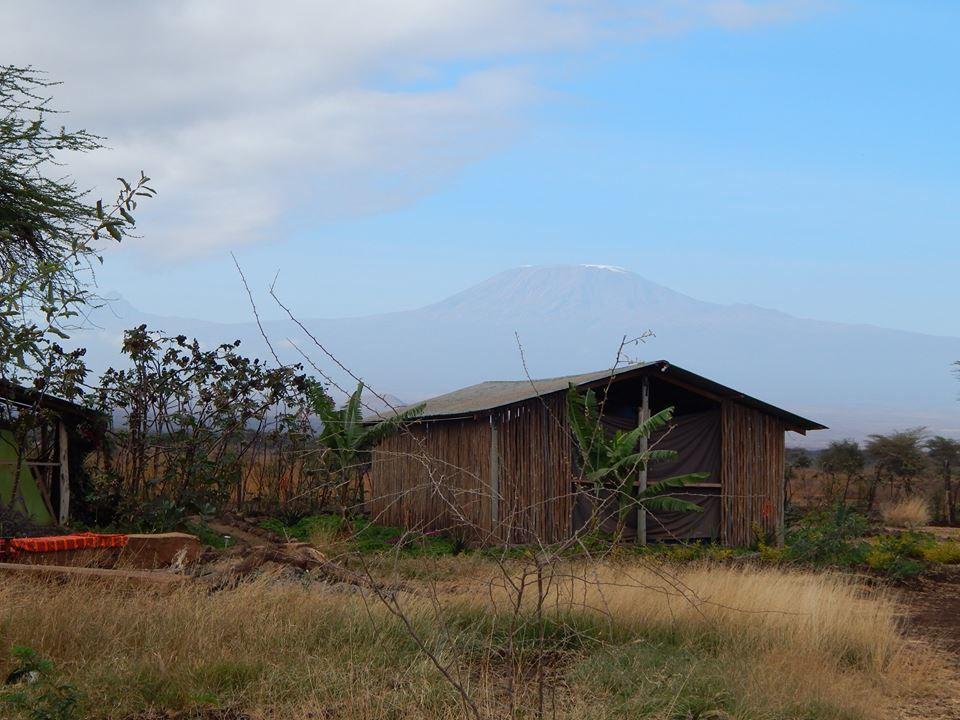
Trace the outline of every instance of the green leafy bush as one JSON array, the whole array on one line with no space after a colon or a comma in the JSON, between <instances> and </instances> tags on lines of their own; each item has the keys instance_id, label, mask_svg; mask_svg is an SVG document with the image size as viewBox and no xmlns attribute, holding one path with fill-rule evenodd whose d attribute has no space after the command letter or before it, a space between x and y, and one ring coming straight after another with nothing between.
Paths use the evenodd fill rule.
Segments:
<instances>
[{"instance_id":1,"label":"green leafy bush","mask_svg":"<svg viewBox=\"0 0 960 720\"><path fill-rule=\"evenodd\" d=\"M655 544L644 546L638 546L638 548L646 548L646 553L655 555L659 559L669 562L675 562L680 563L702 561L700 560L719 561L727 560L734 555L734 550L712 542L693 541L695 542L668 544Z\"/></svg>"},{"instance_id":2,"label":"green leafy bush","mask_svg":"<svg viewBox=\"0 0 960 720\"><path fill-rule=\"evenodd\" d=\"M187 532L197 536L202 544L208 546L218 549L224 549L231 546L232 542L225 536L217 532L211 528L202 520L198 522L187 522L184 526Z\"/></svg>"},{"instance_id":3,"label":"green leafy bush","mask_svg":"<svg viewBox=\"0 0 960 720\"><path fill-rule=\"evenodd\" d=\"M960 543L953 541L947 541L943 542L936 542L922 549L923 559L928 562L946 564L956 564L960 563Z\"/></svg>"},{"instance_id":4,"label":"green leafy bush","mask_svg":"<svg viewBox=\"0 0 960 720\"><path fill-rule=\"evenodd\" d=\"M58 680L52 663L41 657L31 648L16 646L11 650L17 664L9 676L8 683L12 683L11 687L0 693L0 708L9 711L12 715L4 713L4 717L22 718L30 720L80 720L79 705L82 696L73 686Z\"/></svg>"},{"instance_id":5,"label":"green leafy bush","mask_svg":"<svg viewBox=\"0 0 960 720\"><path fill-rule=\"evenodd\" d=\"M872 548L868 551L865 561L870 568L884 573L895 579L902 580L919 575L924 571L925 566L921 559L924 545L923 540L915 533L899 533L895 535L878 537Z\"/></svg>"},{"instance_id":6,"label":"green leafy bush","mask_svg":"<svg viewBox=\"0 0 960 720\"><path fill-rule=\"evenodd\" d=\"M844 567L865 566L896 580L904 580L926 572L928 562L960 561L960 546L942 548L931 535L912 531L879 536L869 541L865 537L870 528L866 518L839 504L830 511L813 513L806 516L787 532L785 547L781 548L759 547L764 560L776 561L785 560L821 565Z\"/></svg>"},{"instance_id":7,"label":"green leafy bush","mask_svg":"<svg viewBox=\"0 0 960 720\"><path fill-rule=\"evenodd\" d=\"M337 535L343 540L349 550L362 553L376 553L398 551L410 556L433 556L455 554L462 548L462 543L443 534L429 534L406 532L399 528L377 525L364 518L345 519L338 515L305 516L290 526L275 518L262 521L260 526L284 537L310 543L318 535L326 537Z\"/></svg>"},{"instance_id":8,"label":"green leafy bush","mask_svg":"<svg viewBox=\"0 0 960 720\"><path fill-rule=\"evenodd\" d=\"M848 566L864 563L869 547L862 539L870 527L865 517L852 511L842 504L837 504L832 510L812 513L806 516L787 533L785 545L782 555L785 560L831 565Z\"/></svg>"},{"instance_id":9,"label":"green leafy bush","mask_svg":"<svg viewBox=\"0 0 960 720\"><path fill-rule=\"evenodd\" d=\"M927 563L940 563L945 564L960 563L960 543L953 541L938 541L931 534L909 531L878 537L867 558L867 564L872 568L883 572L897 579L904 579L918 575L927 569Z\"/></svg>"}]
</instances>

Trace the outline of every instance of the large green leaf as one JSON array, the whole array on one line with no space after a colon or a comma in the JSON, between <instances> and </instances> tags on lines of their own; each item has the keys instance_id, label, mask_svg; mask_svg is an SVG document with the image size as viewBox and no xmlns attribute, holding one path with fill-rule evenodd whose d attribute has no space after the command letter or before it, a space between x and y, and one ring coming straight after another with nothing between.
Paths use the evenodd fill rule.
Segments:
<instances>
[{"instance_id":1,"label":"large green leaf","mask_svg":"<svg viewBox=\"0 0 960 720\"><path fill-rule=\"evenodd\" d=\"M650 484L643 492L638 495L639 499L665 494L673 490L682 488L692 483L697 483L705 481L709 477L709 473L703 472L696 472L672 477Z\"/></svg>"},{"instance_id":2,"label":"large green leaf","mask_svg":"<svg viewBox=\"0 0 960 720\"><path fill-rule=\"evenodd\" d=\"M622 441L633 447L644 437L648 438L657 431L667 426L673 416L674 408L671 406L653 415L649 418L638 425L638 427L622 435Z\"/></svg>"},{"instance_id":3,"label":"large green leaf","mask_svg":"<svg viewBox=\"0 0 960 720\"><path fill-rule=\"evenodd\" d=\"M650 485L636 496L636 502L648 510L686 512L703 512L703 508L693 502L674 497L669 493L673 490L681 489L692 483L702 482L709 477L709 473L697 472L668 478Z\"/></svg>"},{"instance_id":4,"label":"large green leaf","mask_svg":"<svg viewBox=\"0 0 960 720\"><path fill-rule=\"evenodd\" d=\"M406 409L374 425L366 427L358 440L358 448L363 449L369 448L395 432L405 423L417 418L424 412L426 405L422 403Z\"/></svg>"},{"instance_id":5,"label":"large green leaf","mask_svg":"<svg viewBox=\"0 0 960 720\"><path fill-rule=\"evenodd\" d=\"M638 502L644 509L649 511L672 512L703 512L703 508L695 503L670 496L659 497L646 499Z\"/></svg>"}]
</instances>

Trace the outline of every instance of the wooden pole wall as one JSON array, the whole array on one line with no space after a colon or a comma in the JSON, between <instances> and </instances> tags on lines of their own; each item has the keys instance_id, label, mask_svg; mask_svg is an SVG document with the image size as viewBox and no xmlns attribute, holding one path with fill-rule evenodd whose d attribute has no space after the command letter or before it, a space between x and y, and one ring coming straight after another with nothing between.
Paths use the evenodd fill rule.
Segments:
<instances>
[{"instance_id":1,"label":"wooden pole wall","mask_svg":"<svg viewBox=\"0 0 960 720\"><path fill-rule=\"evenodd\" d=\"M559 542L571 535L573 506L572 439L566 425L565 395L559 393L467 419L419 422L380 443L374 451L371 475L371 519L377 523L421 531L459 530L474 542L497 543ZM748 545L754 541L754 524L775 542L782 538L784 515L784 425L779 419L731 401L722 403L721 538L726 545Z\"/></svg>"},{"instance_id":2,"label":"wooden pole wall","mask_svg":"<svg viewBox=\"0 0 960 720\"><path fill-rule=\"evenodd\" d=\"M649 378L642 377L641 405L638 411L638 420L641 425L650 418L650 395ZM641 505L637 510L637 529L636 542L642 545L647 545L647 515L645 510ZM645 464L639 471L638 486L638 492L642 493L647 489L648 481L648 471ZM639 451L646 453L649 448L649 437L641 437Z\"/></svg>"},{"instance_id":3,"label":"wooden pole wall","mask_svg":"<svg viewBox=\"0 0 960 720\"><path fill-rule=\"evenodd\" d=\"M784 518L784 424L776 418L733 402L724 402L722 412L722 539L727 546L743 546L751 544L755 539L754 526L760 527L770 541L782 541Z\"/></svg>"},{"instance_id":4,"label":"wooden pole wall","mask_svg":"<svg viewBox=\"0 0 960 720\"><path fill-rule=\"evenodd\" d=\"M377 523L425 531L460 529L475 541L515 543L528 542L557 542L572 533L572 511L571 438L565 424L565 397L559 393L471 419L419 422L380 443L374 451L371 475L371 519Z\"/></svg>"}]
</instances>

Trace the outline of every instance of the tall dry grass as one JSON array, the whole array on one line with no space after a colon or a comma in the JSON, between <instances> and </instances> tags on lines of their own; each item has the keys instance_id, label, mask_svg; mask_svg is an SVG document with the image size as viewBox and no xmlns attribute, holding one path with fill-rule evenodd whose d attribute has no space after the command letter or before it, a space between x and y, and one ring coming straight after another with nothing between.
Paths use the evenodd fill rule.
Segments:
<instances>
[{"instance_id":1,"label":"tall dry grass","mask_svg":"<svg viewBox=\"0 0 960 720\"><path fill-rule=\"evenodd\" d=\"M508 687L514 687L517 704L530 712L533 679L508 667L506 644L537 662L543 636L547 636L552 716L564 718L663 717L723 708L735 717L883 718L897 695L924 689L922 678L932 667L905 643L897 627L895 600L882 592L867 593L853 581L842 576L722 567L700 567L668 571L638 566L561 566L548 585L541 629L531 631L536 601L523 602L517 617L491 563L485 577L470 560L462 582L445 590L425 582L399 597L399 608L426 648L473 697L483 717L504 717ZM402 622L368 594L317 584L279 583L268 579L212 594L195 585L165 595L82 584L52 585L6 580L0 586L0 645L28 645L54 661L87 696L87 717L124 719L146 709L179 710L202 706L234 707L271 717L428 718L465 717L465 707Z\"/></svg>"},{"instance_id":2,"label":"tall dry grass","mask_svg":"<svg viewBox=\"0 0 960 720\"><path fill-rule=\"evenodd\" d=\"M929 503L925 498L918 496L913 496L886 504L881 507L881 515L884 522L889 526L904 528L914 528L929 525L932 517Z\"/></svg>"},{"instance_id":3,"label":"tall dry grass","mask_svg":"<svg viewBox=\"0 0 960 720\"><path fill-rule=\"evenodd\" d=\"M728 647L737 647L749 653L775 647L800 654L820 653L871 671L881 671L888 667L904 645L897 627L897 608L892 596L880 590L866 595L863 586L851 577L833 573L795 572L748 566L737 568L705 566L672 569L603 566L562 577L551 597L556 613L592 612L623 631L634 634L654 629L691 640L708 636L719 636Z\"/></svg>"}]
</instances>

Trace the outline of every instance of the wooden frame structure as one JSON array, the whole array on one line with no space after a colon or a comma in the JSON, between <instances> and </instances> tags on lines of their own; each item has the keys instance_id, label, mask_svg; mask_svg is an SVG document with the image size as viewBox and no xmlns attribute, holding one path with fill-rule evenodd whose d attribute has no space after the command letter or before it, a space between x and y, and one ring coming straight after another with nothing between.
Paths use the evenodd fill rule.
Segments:
<instances>
[{"instance_id":1,"label":"wooden frame structure","mask_svg":"<svg viewBox=\"0 0 960 720\"><path fill-rule=\"evenodd\" d=\"M22 457L21 461L0 460L0 472L15 464L27 469L36 485L51 521L63 526L70 520L71 485L77 474L77 466L83 455L82 448L86 443L78 437L78 429L83 424L97 425L105 419L100 413L80 405L5 381L0 381L0 430L9 431L14 425L14 418L25 413L35 413L41 430L38 448L15 447L14 452ZM17 503L19 498L11 498L12 503Z\"/></svg>"},{"instance_id":2,"label":"wooden frame structure","mask_svg":"<svg viewBox=\"0 0 960 720\"><path fill-rule=\"evenodd\" d=\"M718 417L720 438L717 477L702 486L720 494L720 516L716 539L733 546L749 544L758 526L770 537L782 538L784 505L784 432L790 430L801 433L825 427L663 361L659 361L607 371L539 381L484 383L427 401L424 415L373 449L368 508L374 522L422 531L464 532L475 543L560 542L575 533L574 506L578 491L574 441L567 424L565 395L569 385L594 389L600 396L633 409L633 423L668 404L692 410L710 409ZM638 541L645 541L646 519L641 512L636 522ZM646 481L646 473L637 478L641 487Z\"/></svg>"}]
</instances>

